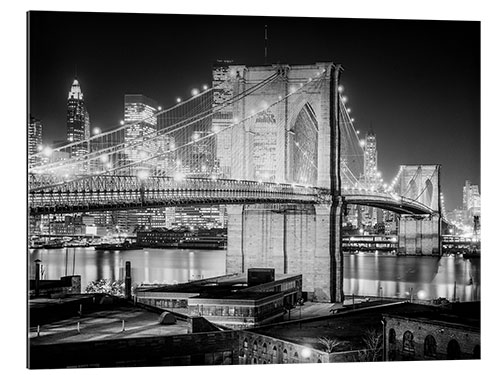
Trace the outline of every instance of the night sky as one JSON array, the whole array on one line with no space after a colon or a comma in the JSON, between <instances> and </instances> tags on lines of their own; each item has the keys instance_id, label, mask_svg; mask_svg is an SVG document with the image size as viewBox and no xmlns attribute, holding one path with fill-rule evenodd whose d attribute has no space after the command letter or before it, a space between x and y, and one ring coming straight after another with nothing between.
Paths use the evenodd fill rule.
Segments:
<instances>
[{"instance_id":1,"label":"night sky","mask_svg":"<svg viewBox=\"0 0 500 375\"><path fill-rule=\"evenodd\" d=\"M187 98L192 88L211 83L211 66L217 59L228 59L240 64L264 64L264 25L268 25L268 61L292 64L331 61L342 64L345 69L341 78L352 114L362 135L372 126L377 136L379 167L385 180L390 182L401 164L442 164L442 184L447 210L461 206L463 185L467 178L477 185L480 181L480 22L450 21L428 21L252 17L153 15L97 13L32 12L29 16L29 112L43 122L43 137L45 143L66 139L66 99L76 70L90 115L92 126L106 129L117 126L123 115L123 96L127 93L141 93L155 99L165 108L175 104L175 97Z\"/></svg>"}]
</instances>

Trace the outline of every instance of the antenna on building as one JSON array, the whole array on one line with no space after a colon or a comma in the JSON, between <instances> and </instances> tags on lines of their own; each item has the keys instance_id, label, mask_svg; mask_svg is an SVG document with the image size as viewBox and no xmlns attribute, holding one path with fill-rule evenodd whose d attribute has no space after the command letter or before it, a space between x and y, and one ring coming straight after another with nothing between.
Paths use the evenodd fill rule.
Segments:
<instances>
[{"instance_id":1,"label":"antenna on building","mask_svg":"<svg viewBox=\"0 0 500 375\"><path fill-rule=\"evenodd\" d=\"M265 64L267 64L268 46L268 38L267 29L267 25L265 25L264 42L264 52Z\"/></svg>"}]
</instances>

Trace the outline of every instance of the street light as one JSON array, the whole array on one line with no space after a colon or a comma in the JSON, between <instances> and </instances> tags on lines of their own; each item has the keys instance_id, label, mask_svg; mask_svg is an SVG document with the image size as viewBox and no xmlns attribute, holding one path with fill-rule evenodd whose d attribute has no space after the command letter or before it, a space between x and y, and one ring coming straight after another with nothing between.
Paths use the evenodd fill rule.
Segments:
<instances>
[{"instance_id":1,"label":"street light","mask_svg":"<svg viewBox=\"0 0 500 375\"><path fill-rule=\"evenodd\" d=\"M306 347L304 348L303 348L301 352L301 356L305 359L309 359L312 353L311 349L307 347Z\"/></svg>"}]
</instances>

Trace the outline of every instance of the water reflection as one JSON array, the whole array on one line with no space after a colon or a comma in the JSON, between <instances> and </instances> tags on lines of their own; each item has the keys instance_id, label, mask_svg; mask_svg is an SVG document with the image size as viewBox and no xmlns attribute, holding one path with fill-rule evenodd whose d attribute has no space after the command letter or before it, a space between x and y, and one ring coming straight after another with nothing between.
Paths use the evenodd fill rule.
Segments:
<instances>
[{"instance_id":1,"label":"water reflection","mask_svg":"<svg viewBox=\"0 0 500 375\"><path fill-rule=\"evenodd\" d=\"M347 296L351 294L377 296L409 298L410 294L423 299L432 299L440 297L451 299L456 298L462 301L480 300L480 259L468 259L449 257L400 257L388 255L362 254L345 254L344 259L344 291ZM131 261L133 283L149 282L158 283L180 283L190 280L211 277L225 274L225 251L213 250L198 250L150 249L130 251L96 251L92 248L72 248L67 249L34 250L30 251L30 277L34 278L34 259L41 259L45 279L57 279L66 274L74 273L82 276L82 289L92 281L105 278L114 280L123 279L125 262Z\"/></svg>"},{"instance_id":2,"label":"water reflection","mask_svg":"<svg viewBox=\"0 0 500 375\"><path fill-rule=\"evenodd\" d=\"M354 294L359 295L409 298L411 293L414 298L427 299L434 299L440 297L465 301L480 300L480 259L467 259L451 257L400 257L389 255L361 254L346 254L344 258L344 291L346 295Z\"/></svg>"},{"instance_id":3,"label":"water reflection","mask_svg":"<svg viewBox=\"0 0 500 375\"><path fill-rule=\"evenodd\" d=\"M89 282L99 279L109 279L116 280L124 278L125 261L130 261L133 283L151 282L158 283L178 283L201 277L211 277L225 274L225 251L213 250L208 251L198 250L152 249L124 251L96 251L92 248L70 248L66 253L66 249L30 250L30 277L34 278L35 269L33 263L35 259L41 259L44 273L43 279L57 279L67 274L71 274L73 270L73 256L75 260L75 273L82 276L82 289L86 288ZM72 267L66 266L67 262Z\"/></svg>"}]
</instances>

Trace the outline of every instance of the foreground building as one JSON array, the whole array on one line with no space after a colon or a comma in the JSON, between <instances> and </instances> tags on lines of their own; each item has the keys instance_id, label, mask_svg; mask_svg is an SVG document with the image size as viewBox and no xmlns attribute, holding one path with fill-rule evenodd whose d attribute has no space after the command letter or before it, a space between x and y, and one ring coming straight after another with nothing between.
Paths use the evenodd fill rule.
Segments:
<instances>
[{"instance_id":1,"label":"foreground building","mask_svg":"<svg viewBox=\"0 0 500 375\"><path fill-rule=\"evenodd\" d=\"M294 306L301 297L302 275L275 275L273 269L249 269L247 273L238 275L231 275L195 281L183 284L149 288L145 287L138 288L135 293L137 302L181 312L190 316L200 316L219 326L235 329L245 329L283 320L286 307Z\"/></svg>"},{"instance_id":2,"label":"foreground building","mask_svg":"<svg viewBox=\"0 0 500 375\"><path fill-rule=\"evenodd\" d=\"M446 308L437 310L404 312L384 315L386 323L386 336L387 357L388 361L411 360L480 359L480 317L479 302L468 303L452 304Z\"/></svg>"},{"instance_id":3,"label":"foreground building","mask_svg":"<svg viewBox=\"0 0 500 375\"><path fill-rule=\"evenodd\" d=\"M317 363L399 360L465 359L479 358L479 327L475 311L479 310L479 303L450 304L445 306L433 306L401 302L381 305L372 302L354 309L344 307L333 314L271 324L238 330L224 328L209 321L219 319L227 324L228 314L184 314L167 306L153 306L100 294L83 294L51 299L43 298L30 300L29 368L53 368L151 366ZM195 306L190 302L201 298L184 296L188 291L177 291L177 301L185 300L185 306ZM224 306L215 306L216 300L211 298L212 305L207 311L224 311ZM278 280L274 288L284 285ZM176 300L171 290L170 301ZM212 283L204 288L217 287Z\"/></svg>"}]
</instances>

